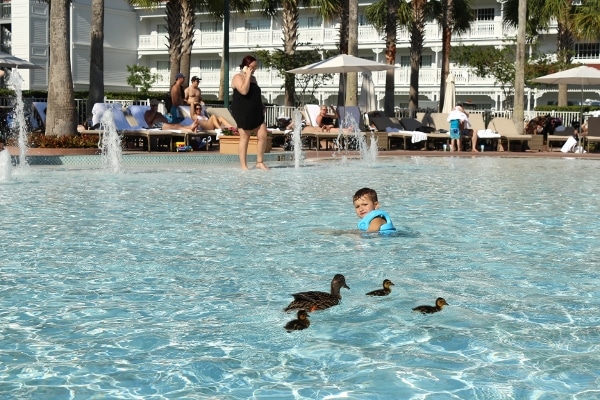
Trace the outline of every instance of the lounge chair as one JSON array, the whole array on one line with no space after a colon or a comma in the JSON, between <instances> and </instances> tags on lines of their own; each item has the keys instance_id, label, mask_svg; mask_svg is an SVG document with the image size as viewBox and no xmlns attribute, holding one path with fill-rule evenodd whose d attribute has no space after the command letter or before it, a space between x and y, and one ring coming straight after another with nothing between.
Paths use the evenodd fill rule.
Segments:
<instances>
[{"instance_id":1,"label":"lounge chair","mask_svg":"<svg viewBox=\"0 0 600 400\"><path fill-rule=\"evenodd\" d=\"M548 133L547 140L547 145L549 150L552 151L554 146L553 147L553 143L560 143L559 147L563 147L566 142L573 136L575 131L574 127L568 127L562 126L555 129L553 134ZM563 129L557 129L561 127Z\"/></svg>"},{"instance_id":2,"label":"lounge chair","mask_svg":"<svg viewBox=\"0 0 600 400\"><path fill-rule=\"evenodd\" d=\"M118 103L97 103L93 106L92 113L92 126L99 126L103 116L107 109L111 109L115 126L118 132L126 139L132 138L135 140L142 140L149 153L152 149L151 141L154 137L159 144L159 139L167 139L169 144L169 149L173 149L173 140L174 132L148 129L138 124L132 125L128 120L122 110L122 104ZM93 134L101 134L105 131L96 129L83 131L82 133Z\"/></svg>"},{"instance_id":3,"label":"lounge chair","mask_svg":"<svg viewBox=\"0 0 600 400\"><path fill-rule=\"evenodd\" d=\"M45 131L46 117L47 102L32 102L32 111L30 115L30 122L32 127L34 131L38 130L41 131Z\"/></svg>"},{"instance_id":4,"label":"lounge chair","mask_svg":"<svg viewBox=\"0 0 600 400\"><path fill-rule=\"evenodd\" d=\"M325 140L326 147L328 147L328 143L336 141L340 135L340 132L338 128L334 128L329 132L324 132L319 126L316 121L316 119L320 112L320 105L312 104L308 104L304 106L304 112L306 116L306 125L302 131L302 135L310 138L309 143L309 147L312 147L311 142L314 142L318 152L321 140Z\"/></svg>"},{"instance_id":5,"label":"lounge chair","mask_svg":"<svg viewBox=\"0 0 600 400\"><path fill-rule=\"evenodd\" d=\"M368 126L375 125L375 134L377 135L382 134L378 138L378 142L381 146L384 137L386 142L385 149L389 149L393 144L399 140L401 140L403 144L403 149L408 150L408 140L413 141L415 132L407 132L398 119L379 115L379 116L367 115L367 122Z\"/></svg>"},{"instance_id":6,"label":"lounge chair","mask_svg":"<svg viewBox=\"0 0 600 400\"><path fill-rule=\"evenodd\" d=\"M522 134L523 130L518 132L512 120L502 117L496 117L491 120L488 125L488 129L500 135L500 143L505 140L507 143L506 151L512 151L511 142L519 144L519 150L525 150L525 146L529 146L529 143L532 139L532 135ZM540 134L539 136L543 138Z\"/></svg>"},{"instance_id":7,"label":"lounge chair","mask_svg":"<svg viewBox=\"0 0 600 400\"><path fill-rule=\"evenodd\" d=\"M447 130L448 124L447 120L444 125L440 121L436 121L439 117L432 118L436 114L429 114L429 117L426 114L423 118L425 122L421 122L414 118L402 118L400 121L406 130L421 132L426 133L427 139L426 148L431 147L428 145L432 144L433 148L437 149L439 143L448 143L450 137ZM436 126L431 126L431 121L435 122ZM437 114L441 116L445 114ZM431 118L431 120L427 119Z\"/></svg>"},{"instance_id":8,"label":"lounge chair","mask_svg":"<svg viewBox=\"0 0 600 400\"><path fill-rule=\"evenodd\" d=\"M588 125L588 133L586 137L587 145L587 150L589 154L589 143L592 142L596 143L600 143L600 117L589 117L587 121Z\"/></svg>"},{"instance_id":9,"label":"lounge chair","mask_svg":"<svg viewBox=\"0 0 600 400\"><path fill-rule=\"evenodd\" d=\"M155 136L159 136L159 133L162 132L166 135L170 133L174 138L182 138L185 146L190 146L192 139L198 137L206 140L209 135L208 133L201 131L196 131L196 132L184 130L165 130L148 127L144 117L145 112L149 110L150 106L132 105L127 108L127 118L132 117L134 121L133 123L145 129L149 130L150 133ZM192 125L192 120L188 117L180 124L185 125ZM185 122L189 119L189 123Z\"/></svg>"},{"instance_id":10,"label":"lounge chair","mask_svg":"<svg viewBox=\"0 0 600 400\"><path fill-rule=\"evenodd\" d=\"M492 130L486 129L484 120L482 114L469 114L469 121L473 130L474 135L476 135L477 140L484 140L490 142L493 149L497 150L498 146L498 142L502 136Z\"/></svg>"},{"instance_id":11,"label":"lounge chair","mask_svg":"<svg viewBox=\"0 0 600 400\"><path fill-rule=\"evenodd\" d=\"M225 119L230 125L237 127L237 124L235 120L230 112L227 108L209 107L207 109L207 113L210 115L214 115L217 117L221 117Z\"/></svg>"}]
</instances>

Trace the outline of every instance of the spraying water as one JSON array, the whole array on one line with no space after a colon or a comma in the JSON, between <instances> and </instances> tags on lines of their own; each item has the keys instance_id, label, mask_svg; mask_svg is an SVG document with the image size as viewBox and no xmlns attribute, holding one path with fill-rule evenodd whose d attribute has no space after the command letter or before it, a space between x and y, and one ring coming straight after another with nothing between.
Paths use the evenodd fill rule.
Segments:
<instances>
[{"instance_id":1,"label":"spraying water","mask_svg":"<svg viewBox=\"0 0 600 400\"><path fill-rule=\"evenodd\" d=\"M361 160L362 160L368 164L371 164L375 162L378 156L378 152L377 141L372 133L370 133L370 139L368 144L366 136L361 130L359 124L351 113L347 113L340 125L337 141L338 154L342 155L342 159L345 160L349 151L356 150L359 152Z\"/></svg>"},{"instance_id":2,"label":"spraying water","mask_svg":"<svg viewBox=\"0 0 600 400\"><path fill-rule=\"evenodd\" d=\"M26 168L27 164L26 155L28 147L27 146L27 138L28 136L27 127L24 114L24 106L22 94L22 84L23 80L19 73L17 68L13 68L9 78L9 82L13 87L16 96L16 100L14 110L14 117L18 130L19 165L20 168Z\"/></svg>"},{"instance_id":3,"label":"spraying water","mask_svg":"<svg viewBox=\"0 0 600 400\"><path fill-rule=\"evenodd\" d=\"M6 182L11 180L12 167L11 158L10 154L8 150L4 149L4 150L0 151L0 182Z\"/></svg>"},{"instance_id":4,"label":"spraying water","mask_svg":"<svg viewBox=\"0 0 600 400\"><path fill-rule=\"evenodd\" d=\"M104 132L101 136L99 143L99 148L101 149L104 167L113 172L117 173L122 171L122 137L118 132L114 121L112 108L108 107L101 118L101 129Z\"/></svg>"},{"instance_id":5,"label":"spraying water","mask_svg":"<svg viewBox=\"0 0 600 400\"><path fill-rule=\"evenodd\" d=\"M302 127L302 116L299 110L295 110L293 116L293 127L294 125L293 134L293 144L294 152L295 168L300 168L300 163L303 158L302 151L301 133Z\"/></svg>"}]
</instances>

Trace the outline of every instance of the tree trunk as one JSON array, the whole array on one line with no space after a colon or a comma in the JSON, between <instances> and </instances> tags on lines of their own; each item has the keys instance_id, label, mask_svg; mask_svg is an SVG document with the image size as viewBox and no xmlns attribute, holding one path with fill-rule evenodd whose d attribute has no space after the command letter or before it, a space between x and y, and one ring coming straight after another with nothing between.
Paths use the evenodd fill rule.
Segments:
<instances>
[{"instance_id":1,"label":"tree trunk","mask_svg":"<svg viewBox=\"0 0 600 400\"><path fill-rule=\"evenodd\" d=\"M195 12L192 3L188 0L181 0L181 14L182 18L181 29L182 37L181 58L179 72L183 73L187 78L185 86L187 86L190 78L191 62L191 55L194 42L195 22Z\"/></svg>"},{"instance_id":2,"label":"tree trunk","mask_svg":"<svg viewBox=\"0 0 600 400\"><path fill-rule=\"evenodd\" d=\"M438 111L441 112L445 101L445 93L447 78L449 74L449 60L450 54L452 33L454 17L453 14L454 0L447 0L442 2L443 12L441 24L442 26L442 62L441 69L440 90L440 94L438 106Z\"/></svg>"},{"instance_id":3,"label":"tree trunk","mask_svg":"<svg viewBox=\"0 0 600 400\"><path fill-rule=\"evenodd\" d=\"M179 2L167 1L166 4L166 16L168 35L168 49L171 69L170 74L170 87L176 82L175 76L180 72L180 63L182 52L181 7Z\"/></svg>"},{"instance_id":4,"label":"tree trunk","mask_svg":"<svg viewBox=\"0 0 600 400\"><path fill-rule=\"evenodd\" d=\"M409 108L412 112L414 114L418 108L419 82L420 59L422 53L424 38L425 20L424 9L426 5L426 0L413 0L411 4L413 9L413 20L411 26L411 41L410 56L411 72L410 79L409 102Z\"/></svg>"},{"instance_id":5,"label":"tree trunk","mask_svg":"<svg viewBox=\"0 0 600 400\"><path fill-rule=\"evenodd\" d=\"M573 34L568 21L570 17L568 16L559 16L557 24L557 43L558 61L562 62L564 66L570 65L572 60L571 52L574 47L574 41ZM568 106L568 85L564 84L558 84L558 106Z\"/></svg>"},{"instance_id":6,"label":"tree trunk","mask_svg":"<svg viewBox=\"0 0 600 400\"><path fill-rule=\"evenodd\" d=\"M340 54L348 54L348 44L349 14L348 16L349 8L349 0L341 0L340 2L341 6L340 11L340 19L339 42L339 50Z\"/></svg>"},{"instance_id":7,"label":"tree trunk","mask_svg":"<svg viewBox=\"0 0 600 400\"><path fill-rule=\"evenodd\" d=\"M89 121L92 115L91 112L95 103L100 103L104 101L104 65L103 61L104 23L104 0L92 0L91 40L90 61L90 67L89 78L90 76L89 92L87 102L87 113L86 117Z\"/></svg>"},{"instance_id":8,"label":"tree trunk","mask_svg":"<svg viewBox=\"0 0 600 400\"><path fill-rule=\"evenodd\" d=\"M399 0L387 0L387 11L385 29L386 39L385 60L387 65L395 65L397 48L397 20L396 15L398 14L399 4ZM391 117L395 116L395 100L394 96L395 88L395 70L388 70L386 73L385 87L384 106L384 112L386 116Z\"/></svg>"},{"instance_id":9,"label":"tree trunk","mask_svg":"<svg viewBox=\"0 0 600 400\"><path fill-rule=\"evenodd\" d=\"M48 76L48 104L46 126L46 135L64 136L74 134L77 128L77 122L70 57L70 27L69 20L70 0L54 0L51 5L50 10L50 58Z\"/></svg>"},{"instance_id":10,"label":"tree trunk","mask_svg":"<svg viewBox=\"0 0 600 400\"><path fill-rule=\"evenodd\" d=\"M298 35L298 23L299 17L298 4L296 0L284 0L282 4L283 8L282 15L282 37L284 50L285 54L292 58L295 56L297 45ZM295 76L292 74L286 74L284 78L285 100L285 106L294 106L296 102L295 99Z\"/></svg>"},{"instance_id":11,"label":"tree trunk","mask_svg":"<svg viewBox=\"0 0 600 400\"><path fill-rule=\"evenodd\" d=\"M358 56L358 0L349 0L349 24L348 47L348 54L354 56ZM357 94L358 92L358 75L355 71L354 73L347 73L347 80L346 97L345 106L357 106L358 102Z\"/></svg>"},{"instance_id":12,"label":"tree trunk","mask_svg":"<svg viewBox=\"0 0 600 400\"><path fill-rule=\"evenodd\" d=\"M525 79L524 75L525 63L525 45L527 14L527 0L520 0L518 8L518 27L516 47L515 79L513 109L513 121L518 133L522 133L524 129L524 91Z\"/></svg>"}]
</instances>

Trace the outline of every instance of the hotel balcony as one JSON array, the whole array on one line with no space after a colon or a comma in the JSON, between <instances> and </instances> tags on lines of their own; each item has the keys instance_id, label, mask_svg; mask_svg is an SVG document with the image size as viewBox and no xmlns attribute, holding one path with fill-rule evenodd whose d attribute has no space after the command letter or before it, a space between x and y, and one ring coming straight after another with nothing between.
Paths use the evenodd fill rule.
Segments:
<instances>
[{"instance_id":1,"label":"hotel balcony","mask_svg":"<svg viewBox=\"0 0 600 400\"><path fill-rule=\"evenodd\" d=\"M237 49L241 51L258 48L257 43L262 48L281 48L281 30L232 30L229 35L230 47L233 52ZM500 21L475 23L470 31L453 38L454 43L460 42L467 45L485 42L490 45L502 45L503 39L516 35L516 30L507 30ZM300 28L298 43L310 43L321 44L326 48L334 48L337 44L339 32L338 27ZM194 50L204 53L210 51L220 52L222 47L223 31L203 32L196 31L194 39ZM370 26L360 26L358 35L359 41L359 49L374 49L380 52L384 50L385 42L382 38L383 36ZM153 34L139 36L139 46L138 50L141 55L148 54L156 54L157 51L166 52L166 34L151 33ZM437 25L427 25L425 31L425 48L437 48L441 46L441 31ZM405 29L399 29L398 34L398 48L406 48L410 41L410 33Z\"/></svg>"}]
</instances>

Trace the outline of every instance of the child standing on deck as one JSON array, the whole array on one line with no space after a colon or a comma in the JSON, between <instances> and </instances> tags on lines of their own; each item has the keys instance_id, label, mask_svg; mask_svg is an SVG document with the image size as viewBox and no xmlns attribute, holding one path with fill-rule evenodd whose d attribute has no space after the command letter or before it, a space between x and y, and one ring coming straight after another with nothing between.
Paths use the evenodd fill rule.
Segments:
<instances>
[{"instance_id":1,"label":"child standing on deck","mask_svg":"<svg viewBox=\"0 0 600 400\"><path fill-rule=\"evenodd\" d=\"M358 224L358 229L367 232L379 232L394 231L396 230L389 215L385 211L379 210L379 204L377 194L375 190L368 188L362 188L355 193L353 197L353 202L356 214L361 220Z\"/></svg>"}]
</instances>

